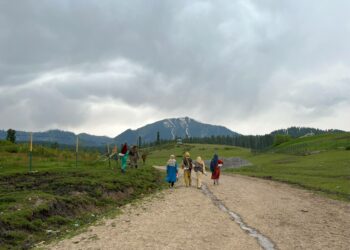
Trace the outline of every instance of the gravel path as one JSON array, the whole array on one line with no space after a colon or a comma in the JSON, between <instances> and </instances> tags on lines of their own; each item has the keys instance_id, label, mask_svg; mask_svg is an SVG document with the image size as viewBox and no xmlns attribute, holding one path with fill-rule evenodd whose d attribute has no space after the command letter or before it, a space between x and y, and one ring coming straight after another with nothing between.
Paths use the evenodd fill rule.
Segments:
<instances>
[{"instance_id":1,"label":"gravel path","mask_svg":"<svg viewBox=\"0 0 350 250\"><path fill-rule=\"evenodd\" d=\"M170 190L166 190L150 197L144 199L133 205L128 205L123 208L123 214L113 219L104 220L101 225L91 226L86 232L72 238L50 245L46 249L212 249L262 249L257 240L246 233L229 215L230 210L239 215L245 224L254 229L271 240L277 249L349 249L350 243L350 204L331 200L316 195L310 192L275 182L240 176L222 176L220 186L213 186L208 175L205 179L206 185L215 198L217 203L200 189L183 187L182 182L177 183L177 188ZM224 212L220 208L221 204L228 210Z\"/></svg>"},{"instance_id":2,"label":"gravel path","mask_svg":"<svg viewBox=\"0 0 350 250\"><path fill-rule=\"evenodd\" d=\"M231 210L241 215L241 216L248 225L254 227L274 241L279 249L329 249L336 250L341 249L350 250L350 204L326 198L305 190L293 187L286 184L254 178L241 176L227 176L223 175L219 186L211 187L211 191Z\"/></svg>"}]
</instances>

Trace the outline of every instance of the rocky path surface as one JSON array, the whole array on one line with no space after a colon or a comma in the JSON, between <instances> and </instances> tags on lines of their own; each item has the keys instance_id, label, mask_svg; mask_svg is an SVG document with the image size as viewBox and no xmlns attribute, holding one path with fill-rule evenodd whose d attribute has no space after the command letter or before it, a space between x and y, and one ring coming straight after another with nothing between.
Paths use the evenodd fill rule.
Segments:
<instances>
[{"instance_id":1,"label":"rocky path surface","mask_svg":"<svg viewBox=\"0 0 350 250\"><path fill-rule=\"evenodd\" d=\"M113 219L106 219L100 225L92 226L86 232L69 239L47 246L46 249L239 249L349 249L350 243L350 204L324 198L307 191L295 188L288 185L275 182L240 176L222 176L220 186L213 186L209 178L205 176L205 186L202 190L194 188L187 188L183 186L181 178L175 189L166 190L132 205L124 206L122 214ZM253 230L256 234L267 240L265 245L247 229Z\"/></svg>"}]
</instances>

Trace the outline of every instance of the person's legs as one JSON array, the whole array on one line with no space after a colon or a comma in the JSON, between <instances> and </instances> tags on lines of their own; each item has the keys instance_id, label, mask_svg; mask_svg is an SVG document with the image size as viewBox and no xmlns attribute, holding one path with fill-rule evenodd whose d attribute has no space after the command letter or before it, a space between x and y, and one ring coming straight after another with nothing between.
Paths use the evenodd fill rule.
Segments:
<instances>
[{"instance_id":1,"label":"person's legs","mask_svg":"<svg viewBox=\"0 0 350 250\"><path fill-rule=\"evenodd\" d=\"M184 178L185 186L188 187L189 186L188 171L184 171Z\"/></svg>"},{"instance_id":2,"label":"person's legs","mask_svg":"<svg viewBox=\"0 0 350 250\"><path fill-rule=\"evenodd\" d=\"M198 172L198 186L196 187L201 188L202 184L202 176L203 176L202 172Z\"/></svg>"},{"instance_id":3,"label":"person's legs","mask_svg":"<svg viewBox=\"0 0 350 250\"><path fill-rule=\"evenodd\" d=\"M188 175L189 185L190 187L192 183L191 172L191 171L188 171Z\"/></svg>"},{"instance_id":4,"label":"person's legs","mask_svg":"<svg viewBox=\"0 0 350 250\"><path fill-rule=\"evenodd\" d=\"M197 187L197 188L201 188L201 183L202 173L198 171L199 172L196 172Z\"/></svg>"}]
</instances>

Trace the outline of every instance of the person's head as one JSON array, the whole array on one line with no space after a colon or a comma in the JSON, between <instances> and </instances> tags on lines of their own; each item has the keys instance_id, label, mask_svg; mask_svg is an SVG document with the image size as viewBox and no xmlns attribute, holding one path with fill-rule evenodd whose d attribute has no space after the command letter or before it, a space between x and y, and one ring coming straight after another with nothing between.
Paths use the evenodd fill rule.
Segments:
<instances>
[{"instance_id":1,"label":"person's head","mask_svg":"<svg viewBox=\"0 0 350 250\"><path fill-rule=\"evenodd\" d=\"M190 153L189 152L185 152L184 157L186 158L190 158Z\"/></svg>"},{"instance_id":2,"label":"person's head","mask_svg":"<svg viewBox=\"0 0 350 250\"><path fill-rule=\"evenodd\" d=\"M202 163L203 162L201 157L199 155L196 160L198 163Z\"/></svg>"},{"instance_id":3,"label":"person's head","mask_svg":"<svg viewBox=\"0 0 350 250\"><path fill-rule=\"evenodd\" d=\"M168 161L168 165L175 166L176 162L175 156L174 155L170 155L170 157Z\"/></svg>"}]
</instances>

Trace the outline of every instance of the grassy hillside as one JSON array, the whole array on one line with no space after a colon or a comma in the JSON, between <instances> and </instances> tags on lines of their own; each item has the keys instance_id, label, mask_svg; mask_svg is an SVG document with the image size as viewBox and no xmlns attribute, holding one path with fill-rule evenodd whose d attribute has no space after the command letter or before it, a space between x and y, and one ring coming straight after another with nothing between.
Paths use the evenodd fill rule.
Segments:
<instances>
[{"instance_id":1,"label":"grassy hillside","mask_svg":"<svg viewBox=\"0 0 350 250\"><path fill-rule=\"evenodd\" d=\"M240 174L271 179L299 185L306 188L324 193L334 197L350 201L350 133L341 133L337 134L330 134L294 139L271 149L270 151L262 154L252 155L247 157L254 165L249 167L245 167L240 169L228 170L228 171Z\"/></svg>"},{"instance_id":2,"label":"grassy hillside","mask_svg":"<svg viewBox=\"0 0 350 250\"><path fill-rule=\"evenodd\" d=\"M350 146L350 133L337 133L333 134L327 134L307 137L301 138L293 139L278 146L272 149L273 152L281 153L296 154L310 154L316 151L332 150L345 149Z\"/></svg>"},{"instance_id":3,"label":"grassy hillside","mask_svg":"<svg viewBox=\"0 0 350 250\"><path fill-rule=\"evenodd\" d=\"M160 173L148 165L137 170L131 169L123 176L116 167L115 162L111 163L114 168L109 167L107 162L97 161L99 154L92 152L83 152L79 154L79 166L75 166L75 153L67 150L59 150L42 147L35 147L33 154L33 173L28 173L28 158L26 145L16 145L1 141L0 146L0 249L27 249L37 242L55 238L95 220L101 215L116 208L125 203L158 189L161 185L163 178Z\"/></svg>"}]
</instances>

